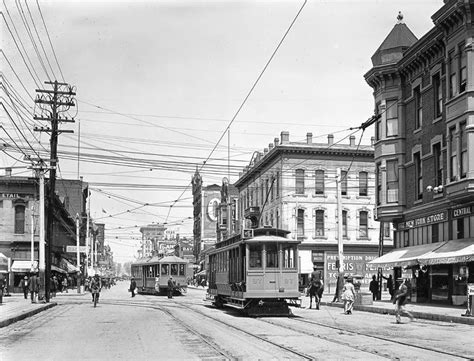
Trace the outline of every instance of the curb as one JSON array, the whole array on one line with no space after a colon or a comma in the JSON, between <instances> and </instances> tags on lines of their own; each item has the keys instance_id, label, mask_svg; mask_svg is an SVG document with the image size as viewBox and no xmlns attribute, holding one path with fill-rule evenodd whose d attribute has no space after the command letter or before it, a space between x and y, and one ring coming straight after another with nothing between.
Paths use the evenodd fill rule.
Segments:
<instances>
[{"instance_id":1,"label":"curb","mask_svg":"<svg viewBox=\"0 0 474 361\"><path fill-rule=\"evenodd\" d=\"M474 325L474 317L450 316L410 310L414 317L420 319L425 319L435 321L439 321L453 323L459 323L463 324ZM382 314L395 315L395 310L390 308L385 308L375 307L360 305L354 305L354 309L359 311L375 313ZM339 303L335 303L322 301L321 304L322 305L333 307L343 308L343 304Z\"/></svg>"},{"instance_id":2,"label":"curb","mask_svg":"<svg viewBox=\"0 0 474 361\"><path fill-rule=\"evenodd\" d=\"M29 317L46 310L53 307L57 305L57 303L49 303L24 313L19 314L15 316L8 318L4 320L0 321L0 328L6 327L7 326L11 324Z\"/></svg>"}]
</instances>

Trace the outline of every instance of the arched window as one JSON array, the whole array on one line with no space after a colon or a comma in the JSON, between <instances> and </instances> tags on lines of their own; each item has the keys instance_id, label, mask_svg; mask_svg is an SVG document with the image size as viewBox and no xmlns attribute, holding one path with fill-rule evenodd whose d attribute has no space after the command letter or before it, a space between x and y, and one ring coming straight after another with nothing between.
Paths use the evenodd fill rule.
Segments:
<instances>
[{"instance_id":1,"label":"arched window","mask_svg":"<svg viewBox=\"0 0 474 361\"><path fill-rule=\"evenodd\" d=\"M297 169L295 173L295 190L296 194L304 194L305 192L305 186L304 182L305 172L303 169Z\"/></svg>"},{"instance_id":2,"label":"arched window","mask_svg":"<svg viewBox=\"0 0 474 361\"><path fill-rule=\"evenodd\" d=\"M360 211L359 216L359 238L368 238L368 212L366 211Z\"/></svg>"},{"instance_id":3,"label":"arched window","mask_svg":"<svg viewBox=\"0 0 474 361\"><path fill-rule=\"evenodd\" d=\"M25 232L25 206L23 205L16 205L15 208L15 216L14 233L17 234L24 234Z\"/></svg>"},{"instance_id":4,"label":"arched window","mask_svg":"<svg viewBox=\"0 0 474 361\"><path fill-rule=\"evenodd\" d=\"M303 237L304 235L304 209L298 209L297 214L297 237Z\"/></svg>"},{"instance_id":5,"label":"arched window","mask_svg":"<svg viewBox=\"0 0 474 361\"><path fill-rule=\"evenodd\" d=\"M321 237L325 235L324 224L324 210L316 210L315 219L315 231L316 237Z\"/></svg>"}]
</instances>

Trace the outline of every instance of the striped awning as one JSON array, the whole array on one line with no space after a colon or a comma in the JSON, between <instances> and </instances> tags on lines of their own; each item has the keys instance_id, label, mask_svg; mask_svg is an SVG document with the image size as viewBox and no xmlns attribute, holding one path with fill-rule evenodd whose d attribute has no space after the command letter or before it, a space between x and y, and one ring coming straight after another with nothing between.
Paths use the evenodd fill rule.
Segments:
<instances>
[{"instance_id":1,"label":"striped awning","mask_svg":"<svg viewBox=\"0 0 474 361\"><path fill-rule=\"evenodd\" d=\"M419 259L423 256L438 249L446 244L448 242L437 242L439 243L434 243L415 246L407 247L396 249L380 257L368 262L368 264L376 265L380 267L407 267L416 265L420 264Z\"/></svg>"},{"instance_id":2,"label":"striped awning","mask_svg":"<svg viewBox=\"0 0 474 361\"><path fill-rule=\"evenodd\" d=\"M440 247L420 257L418 260L421 264L426 265L446 264L459 263L465 263L474 261L474 237L469 239L459 240L450 240Z\"/></svg>"},{"instance_id":3,"label":"striped awning","mask_svg":"<svg viewBox=\"0 0 474 361\"><path fill-rule=\"evenodd\" d=\"M11 269L12 272L21 273L33 272L37 272L38 270L38 261L33 261L33 264L31 261L23 260L14 260Z\"/></svg>"}]
</instances>

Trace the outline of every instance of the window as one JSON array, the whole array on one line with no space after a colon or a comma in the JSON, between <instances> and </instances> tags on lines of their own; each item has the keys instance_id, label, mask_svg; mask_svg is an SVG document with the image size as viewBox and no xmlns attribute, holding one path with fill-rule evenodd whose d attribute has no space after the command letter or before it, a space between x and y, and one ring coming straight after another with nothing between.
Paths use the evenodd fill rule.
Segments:
<instances>
[{"instance_id":1,"label":"window","mask_svg":"<svg viewBox=\"0 0 474 361\"><path fill-rule=\"evenodd\" d=\"M386 114L386 136L388 137L393 136L397 136L398 134L398 104L397 100L390 100L392 101L387 101Z\"/></svg>"},{"instance_id":2,"label":"window","mask_svg":"<svg viewBox=\"0 0 474 361\"><path fill-rule=\"evenodd\" d=\"M359 238L368 238L368 212L366 211L360 211L359 216Z\"/></svg>"},{"instance_id":3,"label":"window","mask_svg":"<svg viewBox=\"0 0 474 361\"><path fill-rule=\"evenodd\" d=\"M434 185L435 187L439 186L443 184L442 175L442 160L441 145L442 144L438 143L433 145L433 154L434 170L435 174Z\"/></svg>"},{"instance_id":4,"label":"window","mask_svg":"<svg viewBox=\"0 0 474 361\"><path fill-rule=\"evenodd\" d=\"M387 176L387 203L394 203L398 202L399 191L398 180L398 160L390 160L386 162Z\"/></svg>"},{"instance_id":5,"label":"window","mask_svg":"<svg viewBox=\"0 0 474 361\"><path fill-rule=\"evenodd\" d=\"M178 275L178 264L171 264L171 275L176 275L174 276Z\"/></svg>"},{"instance_id":6,"label":"window","mask_svg":"<svg viewBox=\"0 0 474 361\"><path fill-rule=\"evenodd\" d=\"M388 222L383 222L383 234L384 238L391 238L390 231L390 223Z\"/></svg>"},{"instance_id":7,"label":"window","mask_svg":"<svg viewBox=\"0 0 474 361\"><path fill-rule=\"evenodd\" d=\"M304 194L305 190L304 180L305 172L303 169L297 169L295 173L295 190L296 194Z\"/></svg>"},{"instance_id":8,"label":"window","mask_svg":"<svg viewBox=\"0 0 474 361\"><path fill-rule=\"evenodd\" d=\"M345 210L343 210L342 213L342 236L345 238L349 237L348 236L348 225L347 220L348 212Z\"/></svg>"},{"instance_id":9,"label":"window","mask_svg":"<svg viewBox=\"0 0 474 361\"><path fill-rule=\"evenodd\" d=\"M375 132L375 137L377 141L382 139L382 125L381 118L379 117L376 123ZM382 108L380 104L377 107L377 113L378 115L382 114Z\"/></svg>"},{"instance_id":10,"label":"window","mask_svg":"<svg viewBox=\"0 0 474 361\"><path fill-rule=\"evenodd\" d=\"M252 268L261 268L262 266L262 245L260 244L255 244L257 245L250 244L249 247L249 267Z\"/></svg>"},{"instance_id":11,"label":"window","mask_svg":"<svg viewBox=\"0 0 474 361\"><path fill-rule=\"evenodd\" d=\"M415 121L415 129L420 129L422 126L422 114L423 116L422 109L422 98L420 86L417 86L414 90L415 110L416 108Z\"/></svg>"},{"instance_id":12,"label":"window","mask_svg":"<svg viewBox=\"0 0 474 361\"><path fill-rule=\"evenodd\" d=\"M276 244L266 244L266 267L269 268L277 268L279 267L278 256L278 245Z\"/></svg>"},{"instance_id":13,"label":"window","mask_svg":"<svg viewBox=\"0 0 474 361\"><path fill-rule=\"evenodd\" d=\"M290 245L286 246L283 246L284 267L285 268L294 268L295 266L295 262L296 246L294 245Z\"/></svg>"},{"instance_id":14,"label":"window","mask_svg":"<svg viewBox=\"0 0 474 361\"><path fill-rule=\"evenodd\" d=\"M267 200L268 195L269 197L269 181L267 178L265 181L265 197L263 201L264 204Z\"/></svg>"},{"instance_id":15,"label":"window","mask_svg":"<svg viewBox=\"0 0 474 361\"><path fill-rule=\"evenodd\" d=\"M453 97L458 94L457 93L457 88L456 69L454 51L451 51L448 56L449 58L449 97Z\"/></svg>"},{"instance_id":16,"label":"window","mask_svg":"<svg viewBox=\"0 0 474 361\"><path fill-rule=\"evenodd\" d=\"M432 243L435 243L439 242L439 224L433 224L431 227L432 230L431 235L431 239Z\"/></svg>"},{"instance_id":17,"label":"window","mask_svg":"<svg viewBox=\"0 0 474 361\"><path fill-rule=\"evenodd\" d=\"M465 48L463 43L461 47L460 45L460 60L459 73L460 75L459 90L460 94L466 90L467 82L467 54L464 48Z\"/></svg>"},{"instance_id":18,"label":"window","mask_svg":"<svg viewBox=\"0 0 474 361\"><path fill-rule=\"evenodd\" d=\"M376 166L376 201L377 205L380 205L381 204L382 186L382 180L381 165L379 162Z\"/></svg>"},{"instance_id":19,"label":"window","mask_svg":"<svg viewBox=\"0 0 474 361\"><path fill-rule=\"evenodd\" d=\"M274 200L274 187L275 179L273 176L270 186L270 199L273 200Z\"/></svg>"},{"instance_id":20,"label":"window","mask_svg":"<svg viewBox=\"0 0 474 361\"><path fill-rule=\"evenodd\" d=\"M457 153L457 142L456 131L455 127L453 127L449 129L450 161L450 180L453 181L457 180L458 174Z\"/></svg>"},{"instance_id":21,"label":"window","mask_svg":"<svg viewBox=\"0 0 474 361\"><path fill-rule=\"evenodd\" d=\"M185 274L185 264L179 264L179 274L180 276L184 276Z\"/></svg>"},{"instance_id":22,"label":"window","mask_svg":"<svg viewBox=\"0 0 474 361\"><path fill-rule=\"evenodd\" d=\"M460 152L461 150L460 157L460 178L466 178L467 174L468 166L468 162L467 157L468 159L467 150L467 137L466 128L466 124L465 122L460 125L460 139L461 147Z\"/></svg>"},{"instance_id":23,"label":"window","mask_svg":"<svg viewBox=\"0 0 474 361\"><path fill-rule=\"evenodd\" d=\"M422 199L423 193L422 172L422 168L421 157L420 152L418 152L413 155L413 157L415 168L415 179L416 183L415 185L416 189L417 199Z\"/></svg>"},{"instance_id":24,"label":"window","mask_svg":"<svg viewBox=\"0 0 474 361\"><path fill-rule=\"evenodd\" d=\"M316 170L315 173L315 194L324 194L324 170Z\"/></svg>"},{"instance_id":25,"label":"window","mask_svg":"<svg viewBox=\"0 0 474 361\"><path fill-rule=\"evenodd\" d=\"M368 173L366 172L359 172L359 196L368 196Z\"/></svg>"},{"instance_id":26,"label":"window","mask_svg":"<svg viewBox=\"0 0 474 361\"><path fill-rule=\"evenodd\" d=\"M463 239L464 237L464 218L459 218L456 220L457 226L457 232L456 239Z\"/></svg>"},{"instance_id":27,"label":"window","mask_svg":"<svg viewBox=\"0 0 474 361\"><path fill-rule=\"evenodd\" d=\"M256 206L257 206L261 205L259 203L258 197L259 195L259 187L257 183L255 191L255 200ZM262 203L263 205L263 202Z\"/></svg>"},{"instance_id":28,"label":"window","mask_svg":"<svg viewBox=\"0 0 474 361\"><path fill-rule=\"evenodd\" d=\"M25 206L23 205L16 205L15 208L15 216L14 233L17 234L24 234L25 232Z\"/></svg>"},{"instance_id":29,"label":"window","mask_svg":"<svg viewBox=\"0 0 474 361\"><path fill-rule=\"evenodd\" d=\"M276 197L278 198L280 194L280 175L278 171L276 174Z\"/></svg>"},{"instance_id":30,"label":"window","mask_svg":"<svg viewBox=\"0 0 474 361\"><path fill-rule=\"evenodd\" d=\"M302 209L298 209L297 212L297 237L303 237L304 235L304 210Z\"/></svg>"},{"instance_id":31,"label":"window","mask_svg":"<svg viewBox=\"0 0 474 361\"><path fill-rule=\"evenodd\" d=\"M432 77L433 90L435 107L435 117L439 117L442 115L443 107L442 85L439 72Z\"/></svg>"},{"instance_id":32,"label":"window","mask_svg":"<svg viewBox=\"0 0 474 361\"><path fill-rule=\"evenodd\" d=\"M325 235L324 224L324 210L316 210L315 217L315 233L316 237L321 237Z\"/></svg>"},{"instance_id":33,"label":"window","mask_svg":"<svg viewBox=\"0 0 474 361\"><path fill-rule=\"evenodd\" d=\"M279 211L277 208L276 213L276 228L279 228L280 226L280 218Z\"/></svg>"},{"instance_id":34,"label":"window","mask_svg":"<svg viewBox=\"0 0 474 361\"><path fill-rule=\"evenodd\" d=\"M161 276L168 275L168 271L169 267L168 266L170 265L166 264L162 264L161 267L161 271L160 269L161 273L160 271Z\"/></svg>"},{"instance_id":35,"label":"window","mask_svg":"<svg viewBox=\"0 0 474 361\"><path fill-rule=\"evenodd\" d=\"M348 175L347 171L342 170L341 173L341 194L343 195L347 195L347 179Z\"/></svg>"}]
</instances>

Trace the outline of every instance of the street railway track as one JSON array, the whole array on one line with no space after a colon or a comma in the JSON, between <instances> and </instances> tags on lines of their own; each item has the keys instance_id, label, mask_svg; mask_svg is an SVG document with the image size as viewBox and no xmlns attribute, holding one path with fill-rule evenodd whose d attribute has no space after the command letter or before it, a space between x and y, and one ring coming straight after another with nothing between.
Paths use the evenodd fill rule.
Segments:
<instances>
[{"instance_id":1,"label":"street railway track","mask_svg":"<svg viewBox=\"0 0 474 361\"><path fill-rule=\"evenodd\" d=\"M113 300L115 301L105 301L100 303L107 304L124 306L128 306L157 309L164 312L180 324L181 326L190 331L215 350L228 359L237 359L237 357L230 355L226 352L221 350L218 345L213 342L206 336L200 333L187 325L168 310L169 305L159 305L147 301L147 303L141 302L130 302ZM266 338L252 333L240 328L203 313L181 303L179 303L180 306L188 309L216 322L218 322L226 326L253 338L259 339L259 340L276 347L293 356L292 359L297 356L305 360L314 360L314 356L308 355L285 346L281 345Z\"/></svg>"},{"instance_id":2,"label":"street railway track","mask_svg":"<svg viewBox=\"0 0 474 361\"><path fill-rule=\"evenodd\" d=\"M303 323L331 329L337 331L341 334L350 334L386 342L391 344L400 345L425 351L433 352L444 356L455 357L461 360L473 360L474 358L469 356L457 354L455 353L437 349L432 347L420 345L414 345L403 341L397 340L395 341L387 337L375 335L358 331L351 331L339 326L322 323L316 321L303 319L299 317L291 317L292 321L295 321ZM282 325L274 320L262 317L263 318L254 318L264 323L265 323L291 330L298 333L319 338L325 341L348 347L377 356L389 359L397 359L392 354L382 353L376 350L371 349L364 346L356 345L319 334L313 332L309 332L286 325ZM192 307L193 303L180 300L179 305L187 308L201 315L232 328L251 335L254 337L281 347L283 347L260 336L249 333L244 330L238 328L219 319L215 318ZM304 354L300 357L313 359L315 358Z\"/></svg>"}]
</instances>

